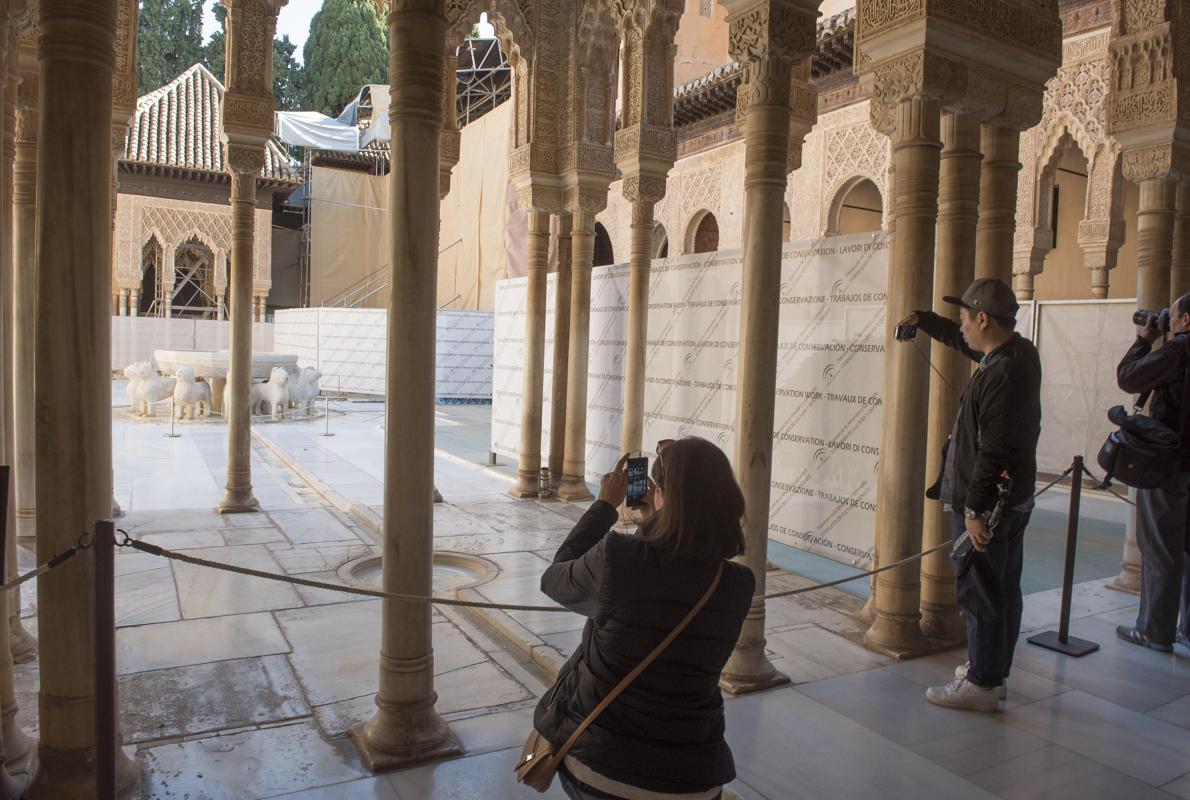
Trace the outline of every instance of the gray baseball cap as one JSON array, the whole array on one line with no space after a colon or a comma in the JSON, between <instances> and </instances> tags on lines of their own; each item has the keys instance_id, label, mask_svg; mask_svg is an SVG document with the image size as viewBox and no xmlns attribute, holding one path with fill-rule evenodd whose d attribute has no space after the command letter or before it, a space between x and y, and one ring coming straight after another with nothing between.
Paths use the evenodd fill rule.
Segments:
<instances>
[{"instance_id":1,"label":"gray baseball cap","mask_svg":"<svg viewBox=\"0 0 1190 800\"><path fill-rule=\"evenodd\" d=\"M994 278L979 278L974 281L960 297L944 296L942 301L962 306L973 312L983 312L996 317L1015 318L1019 305L1011 288L1002 281Z\"/></svg>"}]
</instances>

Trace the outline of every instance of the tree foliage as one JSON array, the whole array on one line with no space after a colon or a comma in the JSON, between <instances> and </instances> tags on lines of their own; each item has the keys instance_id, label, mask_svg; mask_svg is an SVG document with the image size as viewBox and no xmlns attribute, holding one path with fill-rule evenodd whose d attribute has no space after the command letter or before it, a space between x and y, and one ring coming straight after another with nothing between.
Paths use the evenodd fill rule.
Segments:
<instances>
[{"instance_id":1,"label":"tree foliage","mask_svg":"<svg viewBox=\"0 0 1190 800\"><path fill-rule=\"evenodd\" d=\"M144 94L160 87L194 64L204 60L205 53L202 32L203 0L140 0L137 53L138 94Z\"/></svg>"},{"instance_id":2,"label":"tree foliage","mask_svg":"<svg viewBox=\"0 0 1190 800\"><path fill-rule=\"evenodd\" d=\"M387 83L389 54L387 26L375 3L370 0L325 0L321 9L312 19L309 36L303 50L305 107L333 116L341 112L344 106L355 97L363 85L373 83Z\"/></svg>"}]
</instances>

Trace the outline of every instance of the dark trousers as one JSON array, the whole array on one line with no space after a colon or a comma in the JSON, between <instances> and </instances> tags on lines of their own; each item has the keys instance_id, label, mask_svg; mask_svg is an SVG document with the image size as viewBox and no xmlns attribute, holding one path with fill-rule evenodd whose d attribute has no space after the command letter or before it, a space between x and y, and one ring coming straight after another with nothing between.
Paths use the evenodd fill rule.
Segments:
<instances>
[{"instance_id":1,"label":"dark trousers","mask_svg":"<svg viewBox=\"0 0 1190 800\"><path fill-rule=\"evenodd\" d=\"M1004 511L985 552L972 551L965 559L955 559L957 603L965 613L969 661L968 677L971 682L986 688L999 686L1009 673L1020 629L1023 606L1021 579L1023 564L1023 537L1031 512ZM952 536L956 541L965 530L965 520L962 514L953 514L952 519Z\"/></svg>"},{"instance_id":2,"label":"dark trousers","mask_svg":"<svg viewBox=\"0 0 1190 800\"><path fill-rule=\"evenodd\" d=\"M1190 473L1178 473L1166 487L1137 491L1137 543L1142 555L1142 582L1140 604L1136 628L1157 644L1173 644L1178 629L1185 635L1190 632L1190 539L1187 535L1188 519L1188 496L1190 492Z\"/></svg>"},{"instance_id":3,"label":"dark trousers","mask_svg":"<svg viewBox=\"0 0 1190 800\"><path fill-rule=\"evenodd\" d=\"M567 797L573 800L622 800L618 796L609 794L579 781L570 774L564 766L560 766L556 774Z\"/></svg>"}]
</instances>

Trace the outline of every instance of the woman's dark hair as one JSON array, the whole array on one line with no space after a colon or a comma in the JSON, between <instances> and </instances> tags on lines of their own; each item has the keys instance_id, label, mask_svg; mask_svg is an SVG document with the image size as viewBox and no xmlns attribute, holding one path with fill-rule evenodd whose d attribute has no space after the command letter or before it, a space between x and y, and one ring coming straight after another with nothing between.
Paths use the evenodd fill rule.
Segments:
<instances>
[{"instance_id":1,"label":"woman's dark hair","mask_svg":"<svg viewBox=\"0 0 1190 800\"><path fill-rule=\"evenodd\" d=\"M664 505L639 525L642 538L672 558L713 563L745 553L745 542L741 524L745 509L744 497L735 479L728 458L715 444L699 437L687 437L669 443L659 455L653 472L654 480L664 491Z\"/></svg>"}]
</instances>

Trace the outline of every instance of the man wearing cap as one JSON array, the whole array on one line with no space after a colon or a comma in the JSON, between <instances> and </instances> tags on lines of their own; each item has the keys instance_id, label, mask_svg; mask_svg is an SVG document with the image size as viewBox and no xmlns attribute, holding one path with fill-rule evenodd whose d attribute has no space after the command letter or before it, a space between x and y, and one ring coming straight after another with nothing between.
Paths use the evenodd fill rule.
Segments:
<instances>
[{"instance_id":1,"label":"man wearing cap","mask_svg":"<svg viewBox=\"0 0 1190 800\"><path fill-rule=\"evenodd\" d=\"M1023 563L1023 537L1032 509L1036 467L1035 453L1040 430L1040 360L1034 345L1014 331L1018 304L1011 289L999 279L976 279L960 298L944 297L944 301L959 306L959 323L929 311L912 312L903 321L979 363L962 396L958 414L944 450L942 474L926 496L941 501L952 514L952 533L956 542L967 532L974 551L955 560L957 599L966 616L968 662L957 669L952 683L927 689L927 700L941 706L982 711L998 711L998 700L1006 696L1006 684L1020 627L1022 610L1021 579Z\"/></svg>"}]
</instances>

